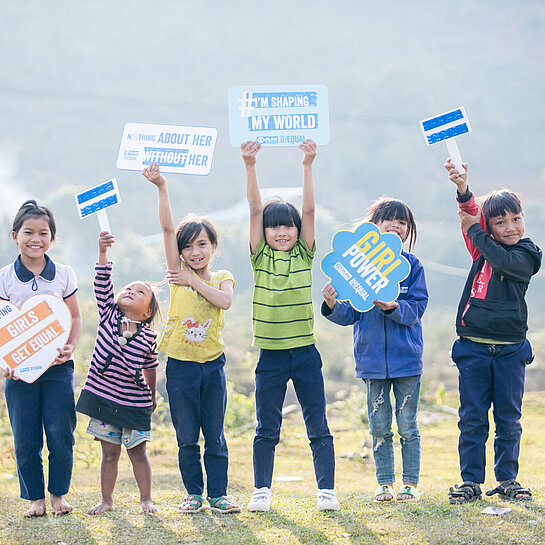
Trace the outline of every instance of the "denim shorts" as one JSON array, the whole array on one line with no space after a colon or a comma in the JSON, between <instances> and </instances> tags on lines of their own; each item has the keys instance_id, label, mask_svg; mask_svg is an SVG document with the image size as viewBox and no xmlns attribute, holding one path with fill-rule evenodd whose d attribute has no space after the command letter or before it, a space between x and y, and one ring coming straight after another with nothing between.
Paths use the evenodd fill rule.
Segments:
<instances>
[{"instance_id":1,"label":"denim shorts","mask_svg":"<svg viewBox=\"0 0 545 545\"><path fill-rule=\"evenodd\" d=\"M86 432L93 436L98 440L102 440L119 445L124 445L127 449L131 449L145 441L150 441L151 431L140 431L109 424L94 418L90 418Z\"/></svg>"}]
</instances>

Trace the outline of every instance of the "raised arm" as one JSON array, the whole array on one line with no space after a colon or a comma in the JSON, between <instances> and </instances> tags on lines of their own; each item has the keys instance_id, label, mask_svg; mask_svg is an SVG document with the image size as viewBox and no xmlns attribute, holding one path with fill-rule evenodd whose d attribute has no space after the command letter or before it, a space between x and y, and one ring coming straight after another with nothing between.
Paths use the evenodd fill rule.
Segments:
<instances>
[{"instance_id":1,"label":"raised arm","mask_svg":"<svg viewBox=\"0 0 545 545\"><path fill-rule=\"evenodd\" d=\"M241 144L241 154L245 164L246 169L247 191L247 198L249 207L250 219L250 247L252 255L256 252L257 248L263 237L263 204L257 178L256 161L256 154L260 151L261 147L260 143L248 141Z\"/></svg>"},{"instance_id":2,"label":"raised arm","mask_svg":"<svg viewBox=\"0 0 545 545\"><path fill-rule=\"evenodd\" d=\"M310 250L314 248L315 232L315 202L314 185L312 169L312 164L316 154L316 144L311 140L305 140L299 147L304 153L302 162L303 166L303 189L302 212L301 235Z\"/></svg>"},{"instance_id":3,"label":"raised arm","mask_svg":"<svg viewBox=\"0 0 545 545\"><path fill-rule=\"evenodd\" d=\"M165 253L168 270L175 270L180 269L181 260L177 242L168 191L166 178L161 174L157 163L152 163L149 167L143 170L142 175L157 187L158 191L158 214L163 236Z\"/></svg>"}]
</instances>

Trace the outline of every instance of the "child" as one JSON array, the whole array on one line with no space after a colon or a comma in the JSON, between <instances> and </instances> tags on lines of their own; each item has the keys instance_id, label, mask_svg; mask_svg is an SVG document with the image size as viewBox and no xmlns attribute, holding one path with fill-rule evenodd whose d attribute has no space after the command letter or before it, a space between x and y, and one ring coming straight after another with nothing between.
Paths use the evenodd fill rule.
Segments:
<instances>
[{"instance_id":1,"label":"child","mask_svg":"<svg viewBox=\"0 0 545 545\"><path fill-rule=\"evenodd\" d=\"M45 430L49 452L49 470L48 487L52 508L55 514L66 514L73 510L63 496L69 492L72 470L75 421L73 379L74 365L71 357L81 333L81 318L76 294L77 284L75 273L71 267L52 261L46 253L55 238L56 226L52 212L47 208L39 205L33 200L28 200L21 206L14 219L11 236L19 248L20 254L14 263L0 269L0 299L12 301L19 308L27 298L37 294L51 294L63 299L72 314L72 325L68 339L51 366L32 384L13 378L13 372L6 372L5 396L13 433L21 497L31 501L30 509L24 513L25 517L41 516L46 514L42 458L43 434Z\"/></svg>"},{"instance_id":2,"label":"child","mask_svg":"<svg viewBox=\"0 0 545 545\"><path fill-rule=\"evenodd\" d=\"M312 265L315 249L313 162L316 154L316 144L308 139L299 146L303 153L303 203L301 217L293 204L278 200L269 201L263 207L256 172L256 156L262 146L255 142L246 142L240 147L247 173L247 195L250 212L250 250L255 283L253 309L254 346L261 348L255 376L257 425L253 446L254 481L255 489L248 505L249 511L269 511L275 448L279 440L282 417L282 408L288 380L292 380L304 417L311 448L318 487L317 506L319 510L338 510L339 506L334 489L334 448L326 417L326 403L321 358L315 346L311 284L312 280Z\"/></svg>"},{"instance_id":3,"label":"child","mask_svg":"<svg viewBox=\"0 0 545 545\"><path fill-rule=\"evenodd\" d=\"M182 513L193 514L203 510L203 477L200 456L199 436L201 428L205 440L204 461L207 477L208 501L212 510L221 513L235 513L241 510L227 495L228 452L223 430L226 405L225 357L223 351L224 312L232 305L234 278L227 270L211 271L212 260L218 246L218 235L212 223L205 217L188 216L174 229L166 179L160 173L156 162L143 170L143 175L158 188L159 218L163 233L167 268L167 278L170 283L170 304L168 320L159 349L167 354L166 385L173 424L176 430L179 449L179 465L187 495L179 509Z\"/></svg>"},{"instance_id":4,"label":"child","mask_svg":"<svg viewBox=\"0 0 545 545\"><path fill-rule=\"evenodd\" d=\"M422 359L423 345L421 318L427 306L428 297L423 267L419 260L412 253L401 251L411 265L409 275L400 284L400 294L395 302L373 301L374 307L366 313L356 311L347 301L336 301L337 294L330 282L323 289L324 302L320 311L331 321L340 325L353 325L354 351L356 366L356 376L366 382L370 434L373 438L373 453L378 484L374 497L376 502L402 502L418 500L417 484L419 480L420 462L420 436L417 424L417 412L423 363ZM375 224L381 232L396 233L404 242L408 239L410 252L416 240L416 226L412 212L404 202L389 198L381 198L370 207L366 220ZM401 444L403 485L395 496L393 488L395 477L392 424L391 389L395 398L395 414Z\"/></svg>"},{"instance_id":5,"label":"child","mask_svg":"<svg viewBox=\"0 0 545 545\"><path fill-rule=\"evenodd\" d=\"M494 469L498 486L487 492L488 496L498 493L502 498L523 501L532 499L531 492L516 481L522 428L519 422L524 388L525 366L533 361L533 350L527 338L527 309L524 297L531 278L540 268L542 255L541 250L528 238L524 238L524 222L520 197L509 190L493 191L482 198L482 213L467 185L467 166L461 175L449 160L445 165L451 181L456 184L460 221L465 242L473 261L460 301L456 321L456 329L459 336L452 349L452 359L458 367L460 401L458 426L460 430L459 451L462 484L450 489L449 500L452 504L470 502L481 497L480 485L485 481L485 444L488 437L488 412L492 404L495 424Z\"/></svg>"},{"instance_id":6,"label":"child","mask_svg":"<svg viewBox=\"0 0 545 545\"><path fill-rule=\"evenodd\" d=\"M155 398L157 357L156 344L156 334L149 326L159 312L158 300L148 282L133 282L127 285L115 296L111 277L112 265L107 256L107 250L116 240L109 232L101 232L99 238L99 258L95 270L94 288L99 312L99 323L96 342L87 378L77 403L76 410L91 417L86 431L101 443L102 451L101 473L101 501L87 512L92 515L100 514L113 509L113 495L122 443L127 450L140 493L140 513L156 513L151 497L151 468L146 453L146 442L150 440L151 415L156 406Z\"/></svg>"}]
</instances>

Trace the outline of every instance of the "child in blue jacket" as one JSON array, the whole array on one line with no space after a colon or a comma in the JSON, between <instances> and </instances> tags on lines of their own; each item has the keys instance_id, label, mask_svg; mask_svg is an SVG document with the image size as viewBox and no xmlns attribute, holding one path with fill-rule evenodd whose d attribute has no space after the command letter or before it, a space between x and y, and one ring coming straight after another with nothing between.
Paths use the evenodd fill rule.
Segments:
<instances>
[{"instance_id":1,"label":"child in blue jacket","mask_svg":"<svg viewBox=\"0 0 545 545\"><path fill-rule=\"evenodd\" d=\"M411 265L410 273L400 284L400 293L396 301L389 303L375 300L373 309L364 313L357 311L346 301L336 301L337 294L330 282L323 289L324 302L321 309L323 315L331 321L340 325L353 325L354 351L356 366L356 376L366 382L370 434L373 438L373 452L378 486L373 499L378 502L389 502L395 500L399 502L418 500L417 486L420 468L420 436L416 418L423 365L422 357L423 345L421 318L427 305L428 297L423 267L419 260L412 253L401 251ZM370 207L366 220L375 224L381 232L393 232L399 236L404 243L408 238L410 251L416 240L416 226L412 212L404 202L389 198L381 198ZM393 447L391 389L395 399L395 412L401 447L403 472L402 477L403 485L395 496L393 488L395 475Z\"/></svg>"}]
</instances>

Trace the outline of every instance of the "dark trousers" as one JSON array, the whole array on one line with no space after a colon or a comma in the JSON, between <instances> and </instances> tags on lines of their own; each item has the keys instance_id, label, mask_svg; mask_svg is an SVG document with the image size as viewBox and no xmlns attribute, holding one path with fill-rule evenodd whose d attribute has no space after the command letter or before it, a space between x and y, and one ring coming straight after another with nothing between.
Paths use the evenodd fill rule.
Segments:
<instances>
[{"instance_id":1,"label":"dark trousers","mask_svg":"<svg viewBox=\"0 0 545 545\"><path fill-rule=\"evenodd\" d=\"M73 462L74 431L76 423L73 382L73 363L71 360L63 364L52 366L35 381L29 384L21 380L8 379L5 383L5 396L13 434L21 498L33 501L45 498L44 477L42 459L43 435L45 430L49 461L48 490L51 494L59 496L69 493Z\"/></svg>"},{"instance_id":2,"label":"dark trousers","mask_svg":"<svg viewBox=\"0 0 545 545\"><path fill-rule=\"evenodd\" d=\"M201 428L204 439L204 463L207 479L207 492L209 497L217 497L225 495L227 491L228 452L223 430L226 402L226 381L224 371L225 357L223 354L215 360L203 363L179 360L168 357L166 369L166 384L172 421L175 428L179 450L179 467L184 485L189 495L202 495L204 489L203 476L200 453L199 437Z\"/></svg>"},{"instance_id":3,"label":"dark trousers","mask_svg":"<svg viewBox=\"0 0 545 545\"><path fill-rule=\"evenodd\" d=\"M256 433L253 444L254 483L256 488L271 487L275 449L279 441L282 418L282 409L288 380L292 380L303 414L312 453L316 478L319 489L333 489L335 465L333 439L328 427L326 416L326 405L321 357L314 345L286 350L261 350L255 374L255 390L257 421Z\"/></svg>"},{"instance_id":4,"label":"dark trousers","mask_svg":"<svg viewBox=\"0 0 545 545\"><path fill-rule=\"evenodd\" d=\"M520 422L522 401L524 390L525 366L533 361L533 350L528 340L518 344L505 345L476 343L463 337L453 343L452 358L458 367L460 401L458 426L460 430L459 449L461 476L464 481L470 481L482 484L485 480L485 445L489 432L488 411L492 405L495 427L494 456L494 468L496 480L503 481L516 478L518 471L518 461L522 428Z\"/></svg>"}]
</instances>

